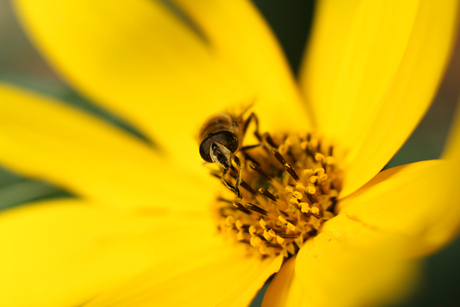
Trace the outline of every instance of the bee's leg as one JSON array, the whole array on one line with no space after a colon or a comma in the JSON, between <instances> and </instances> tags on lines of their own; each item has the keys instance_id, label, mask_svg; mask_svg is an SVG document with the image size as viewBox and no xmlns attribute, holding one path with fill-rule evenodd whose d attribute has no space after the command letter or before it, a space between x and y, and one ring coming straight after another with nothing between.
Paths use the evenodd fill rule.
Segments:
<instances>
[{"instance_id":1,"label":"bee's leg","mask_svg":"<svg viewBox=\"0 0 460 307\"><path fill-rule=\"evenodd\" d=\"M236 180L237 180L235 185L233 185L228 181L225 179L225 175L226 175L229 169L227 168L228 169L224 169L221 179L221 180L226 187L237 195L238 198L242 198L240 192L238 188L239 184L238 178L239 179L241 180L241 176L240 173L242 172L239 172L238 176ZM233 165L232 168L234 169Z\"/></svg>"},{"instance_id":2,"label":"bee's leg","mask_svg":"<svg viewBox=\"0 0 460 307\"><path fill-rule=\"evenodd\" d=\"M250 123L253 120L255 122L256 128L254 132L254 134L259 141L262 141L262 139L259 132L259 124L258 119L255 113L251 113L245 122L243 128L243 134L244 136L246 132Z\"/></svg>"},{"instance_id":3,"label":"bee's leg","mask_svg":"<svg viewBox=\"0 0 460 307\"><path fill-rule=\"evenodd\" d=\"M242 166L240 160L236 155L233 155L233 161L234 159L236 166L237 164L237 175L236 179L235 188L236 189L238 198L241 198L241 195L239 190L239 186L242 180L242 170L241 172ZM232 167L233 169L233 166Z\"/></svg>"}]
</instances>

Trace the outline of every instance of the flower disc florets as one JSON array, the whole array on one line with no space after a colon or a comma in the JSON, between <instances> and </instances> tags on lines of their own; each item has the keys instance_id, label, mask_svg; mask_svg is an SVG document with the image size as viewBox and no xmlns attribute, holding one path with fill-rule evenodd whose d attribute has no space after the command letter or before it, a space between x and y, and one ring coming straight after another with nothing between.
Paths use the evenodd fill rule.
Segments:
<instances>
[{"instance_id":1,"label":"flower disc florets","mask_svg":"<svg viewBox=\"0 0 460 307\"><path fill-rule=\"evenodd\" d=\"M334 216L334 208L337 202L336 198L340 189L340 176L335 164L332 146L324 146L319 139L309 134L303 136L299 135L285 134L270 136L266 133L262 138L262 145L253 149L238 152L239 158L245 162L242 168L242 181L240 185L242 192L242 198L232 197L233 198L220 197L216 200L219 220L218 230L223 234L234 238L238 241L245 243L254 250L258 250L262 255L273 256L282 254L286 257L296 254L306 240L311 237L316 235L322 224ZM230 174L236 179L237 175L235 171Z\"/></svg>"}]
</instances>

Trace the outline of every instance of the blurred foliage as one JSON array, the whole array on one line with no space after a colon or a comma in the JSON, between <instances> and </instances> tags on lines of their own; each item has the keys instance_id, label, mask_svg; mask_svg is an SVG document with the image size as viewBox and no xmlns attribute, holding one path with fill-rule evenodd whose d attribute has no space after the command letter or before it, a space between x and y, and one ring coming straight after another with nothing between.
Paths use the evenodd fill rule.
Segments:
<instances>
[{"instance_id":1,"label":"blurred foliage","mask_svg":"<svg viewBox=\"0 0 460 307\"><path fill-rule=\"evenodd\" d=\"M133 126L106 110L88 101L60 79L45 62L29 42L18 24L7 0L0 0L0 81L14 84L52 96L112 123L146 142L152 142ZM427 115L407 142L390 162L387 167L439 157L447 136L459 93L460 67L460 50L457 45L452 62L437 96ZM256 5L267 20L285 51L293 71L297 74L308 36L308 30L311 25L314 7L313 1L297 0L280 1L274 0L253 0ZM416 295L399 306L459 306L457 291L460 287L460 240L458 239L441 252L428 258L426 262L424 278ZM0 210L28 202L42 199L62 197L74 197L70 192L45 182L20 176L0 167ZM254 301L253 306L260 306L266 285Z\"/></svg>"}]
</instances>

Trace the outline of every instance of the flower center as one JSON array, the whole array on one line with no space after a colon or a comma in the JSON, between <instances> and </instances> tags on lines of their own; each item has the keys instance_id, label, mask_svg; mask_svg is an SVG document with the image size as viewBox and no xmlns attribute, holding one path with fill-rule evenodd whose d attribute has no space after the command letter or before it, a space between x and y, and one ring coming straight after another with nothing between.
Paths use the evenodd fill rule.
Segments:
<instances>
[{"instance_id":1,"label":"flower center","mask_svg":"<svg viewBox=\"0 0 460 307\"><path fill-rule=\"evenodd\" d=\"M321 140L311 135L280 134L271 136L266 132L262 138L261 146L235 153L242 162L240 187L242 198L237 198L235 194L222 195L217 198L216 205L218 220L218 230L224 235L246 244L251 250L256 251L265 256L275 256L281 254L286 258L297 253L305 241L316 234L324 222L334 217L334 208L337 202L336 198L340 189L340 174L335 164L332 146L324 146ZM235 181L239 177L237 172L234 168L228 176Z\"/></svg>"}]
</instances>

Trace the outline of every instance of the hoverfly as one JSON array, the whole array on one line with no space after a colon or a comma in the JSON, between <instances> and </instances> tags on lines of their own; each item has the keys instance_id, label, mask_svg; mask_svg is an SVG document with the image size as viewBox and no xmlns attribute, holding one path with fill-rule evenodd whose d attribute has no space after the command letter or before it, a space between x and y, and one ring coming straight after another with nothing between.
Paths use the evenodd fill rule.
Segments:
<instances>
[{"instance_id":1,"label":"hoverfly","mask_svg":"<svg viewBox=\"0 0 460 307\"><path fill-rule=\"evenodd\" d=\"M241 171L242 165L240 160L236 155L238 150L242 151L259 146L259 144L243 147L242 143L248 128L251 121L255 122L256 128L254 134L260 143L261 139L258 130L258 120L256 114L252 113L244 120L244 114L250 106L236 116L230 113L218 113L206 121L202 127L199 135L200 147L199 149L201 157L207 162L212 163L216 163L223 171L221 178L224 185L236 194L238 198L242 198L239 190L239 186L241 182ZM236 180L234 185L229 181L225 177L229 170L233 170L237 173Z\"/></svg>"}]
</instances>

